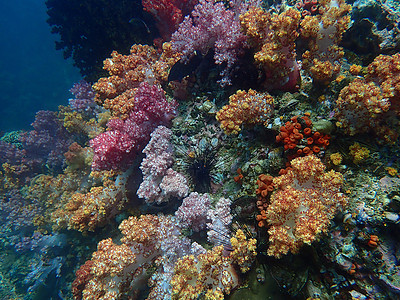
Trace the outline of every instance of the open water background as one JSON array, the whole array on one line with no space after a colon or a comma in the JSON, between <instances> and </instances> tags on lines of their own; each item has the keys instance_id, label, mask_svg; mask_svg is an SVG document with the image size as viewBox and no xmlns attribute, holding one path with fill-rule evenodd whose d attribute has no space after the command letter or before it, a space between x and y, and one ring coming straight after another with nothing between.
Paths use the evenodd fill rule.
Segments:
<instances>
[{"instance_id":1,"label":"open water background","mask_svg":"<svg viewBox=\"0 0 400 300\"><path fill-rule=\"evenodd\" d=\"M72 66L72 59L64 60L62 52L55 50L55 42L57 35L51 34L49 25L45 22L47 18L45 0L0 0L0 117L0 132L24 129L28 129L33 121L35 113L39 110L57 110L58 105L68 105L68 99L72 96L68 91L81 77L78 69Z\"/></svg>"}]
</instances>

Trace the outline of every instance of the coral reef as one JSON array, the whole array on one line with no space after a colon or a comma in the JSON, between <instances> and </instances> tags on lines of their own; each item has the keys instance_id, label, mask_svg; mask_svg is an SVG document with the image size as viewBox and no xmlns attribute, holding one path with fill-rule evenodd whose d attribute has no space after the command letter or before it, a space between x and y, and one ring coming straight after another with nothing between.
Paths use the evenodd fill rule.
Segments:
<instances>
[{"instance_id":1,"label":"coral reef","mask_svg":"<svg viewBox=\"0 0 400 300\"><path fill-rule=\"evenodd\" d=\"M344 0L320 0L318 9L320 13L314 16L307 15L301 22L301 34L308 42L308 50L304 52L302 61L303 67L309 70L313 79L322 83L333 80L338 74L340 70L340 60L344 54L342 48L338 46L344 33L349 25L350 21L349 13L351 10L351 5L347 4Z\"/></svg>"},{"instance_id":2,"label":"coral reef","mask_svg":"<svg viewBox=\"0 0 400 300\"><path fill-rule=\"evenodd\" d=\"M393 1L296 0L280 1L147 0L119 1L48 1L52 29L61 34L61 46L94 84L82 80L71 87L72 96L56 111L38 111L31 130L0 133L0 299L381 299L397 299L399 294L400 151L399 147L400 93L400 56L398 52L398 10ZM99 72L99 62L104 59L104 73ZM358 45L372 51L357 51ZM139 40L154 44L138 44Z\"/></svg>"}]
</instances>

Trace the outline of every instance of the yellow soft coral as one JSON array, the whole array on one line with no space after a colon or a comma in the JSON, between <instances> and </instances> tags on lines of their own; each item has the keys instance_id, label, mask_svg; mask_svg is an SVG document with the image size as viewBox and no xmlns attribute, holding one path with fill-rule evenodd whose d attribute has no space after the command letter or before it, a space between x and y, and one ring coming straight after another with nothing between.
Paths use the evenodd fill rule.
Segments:
<instances>
[{"instance_id":1,"label":"yellow soft coral","mask_svg":"<svg viewBox=\"0 0 400 300\"><path fill-rule=\"evenodd\" d=\"M365 159L369 157L369 155L370 151L365 147L362 147L359 143L355 142L354 144L349 147L350 153L353 159L354 164L358 164L365 160Z\"/></svg>"},{"instance_id":2,"label":"yellow soft coral","mask_svg":"<svg viewBox=\"0 0 400 300\"><path fill-rule=\"evenodd\" d=\"M254 239L247 240L245 235L240 228L236 233L235 237L230 238L231 243L233 250L230 255L232 258L240 268L241 272L244 273L248 271L254 259L257 254L256 249L256 245L257 241Z\"/></svg>"}]
</instances>

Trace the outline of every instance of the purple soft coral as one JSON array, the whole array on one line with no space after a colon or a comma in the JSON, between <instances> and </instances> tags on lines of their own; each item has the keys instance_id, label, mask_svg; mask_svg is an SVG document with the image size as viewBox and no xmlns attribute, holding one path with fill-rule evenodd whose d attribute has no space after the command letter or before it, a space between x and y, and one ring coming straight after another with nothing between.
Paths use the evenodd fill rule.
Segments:
<instances>
[{"instance_id":1,"label":"purple soft coral","mask_svg":"<svg viewBox=\"0 0 400 300\"><path fill-rule=\"evenodd\" d=\"M85 81L81 80L73 85L73 86L69 91L74 95L75 99L69 99L69 104L72 109L78 112L91 117L94 115L96 107L97 107L94 98L95 93L94 92L91 85Z\"/></svg>"},{"instance_id":2,"label":"purple soft coral","mask_svg":"<svg viewBox=\"0 0 400 300\"><path fill-rule=\"evenodd\" d=\"M200 0L198 5L196 5L191 15L185 17L184 21L180 24L179 28L172 36L172 44L175 51L183 53L183 58L188 61L194 54L196 50L200 51L204 56L211 48L215 50L214 58L216 64L226 63L226 67L222 74L221 85L230 84L229 74L240 52L243 48L246 37L241 33L238 15L235 11L226 9L222 1L216 3L212 0Z\"/></svg>"},{"instance_id":3,"label":"purple soft coral","mask_svg":"<svg viewBox=\"0 0 400 300\"><path fill-rule=\"evenodd\" d=\"M61 170L64 162L64 158L63 154L68 150L69 145L73 143L72 135L64 128L62 122L57 117L57 113L50 111L38 111L36 115L35 120L32 124L34 130L20 134L20 140L26 153L26 161L30 164L33 171L36 169L40 170L44 165L54 171L57 170Z\"/></svg>"}]
</instances>

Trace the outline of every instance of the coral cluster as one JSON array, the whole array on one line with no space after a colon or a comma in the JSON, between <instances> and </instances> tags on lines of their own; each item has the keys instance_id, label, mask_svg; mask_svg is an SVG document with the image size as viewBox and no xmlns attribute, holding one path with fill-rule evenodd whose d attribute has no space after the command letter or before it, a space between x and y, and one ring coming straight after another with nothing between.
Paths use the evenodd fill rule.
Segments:
<instances>
[{"instance_id":1,"label":"coral cluster","mask_svg":"<svg viewBox=\"0 0 400 300\"><path fill-rule=\"evenodd\" d=\"M306 115L301 117L295 116L291 118L291 121L286 122L285 125L280 127L280 133L276 137L276 142L284 144L284 150L288 153L287 155L289 160L297 157L302 156L313 154L318 154L321 150L325 149L329 144L330 136L319 132L312 130L312 122L308 115Z\"/></svg>"},{"instance_id":2,"label":"coral cluster","mask_svg":"<svg viewBox=\"0 0 400 300\"><path fill-rule=\"evenodd\" d=\"M291 169L285 174L273 179L273 183L276 189L272 194L270 198L270 204L264 209L265 213L265 221L269 227L268 231L270 244L268 250L268 254L278 258L290 252L297 253L303 244L310 244L314 241L319 239L323 233L326 233L329 228L330 222L337 210L343 208L347 202L347 198L339 191L343 182L343 178L341 174L332 170L325 173L325 167L321 161L314 155L309 155L297 158L291 161Z\"/></svg>"},{"instance_id":3,"label":"coral cluster","mask_svg":"<svg viewBox=\"0 0 400 300\"><path fill-rule=\"evenodd\" d=\"M308 49L303 55L303 67L309 70L314 80L323 83L329 82L337 76L340 70L340 60L344 54L343 50L339 45L343 34L346 30L350 22L349 13L352 7L343 0L319 0L319 14L312 16L307 14L301 22L301 34L308 42Z\"/></svg>"},{"instance_id":4,"label":"coral cluster","mask_svg":"<svg viewBox=\"0 0 400 300\"><path fill-rule=\"evenodd\" d=\"M138 88L133 99L134 105L127 119L123 120L119 119L111 119L107 124L108 130L90 141L90 145L94 151L94 156L92 166L93 170L110 169L118 169L126 167L134 159L137 152L141 150L149 139L150 133L159 125L163 124L167 125L174 116L176 105L175 101L168 102L165 96L165 92L160 88L155 85L151 85L146 82L142 82Z\"/></svg>"},{"instance_id":5,"label":"coral cluster","mask_svg":"<svg viewBox=\"0 0 400 300\"><path fill-rule=\"evenodd\" d=\"M62 126L62 122L58 119L55 112L47 111L39 111L36 115L35 120L32 124L34 130L20 134L20 140L24 148L26 159L31 164L31 168L36 170L45 164L56 172L62 169L64 161L63 153L66 152L69 146L73 141L72 135Z\"/></svg>"},{"instance_id":6,"label":"coral cluster","mask_svg":"<svg viewBox=\"0 0 400 300\"><path fill-rule=\"evenodd\" d=\"M174 64L180 55L171 53L169 44L164 44L163 48L164 52L161 56L153 47L145 45L132 45L129 55L123 55L114 51L109 58L104 61L104 69L107 70L110 76L101 78L92 86L96 93L95 101L99 104L111 111L112 115L126 120L135 108L135 99L138 93L137 89L141 83L146 81L151 84L159 83L165 80L168 75L168 66Z\"/></svg>"},{"instance_id":7,"label":"coral cluster","mask_svg":"<svg viewBox=\"0 0 400 300\"><path fill-rule=\"evenodd\" d=\"M221 84L226 84L230 82L229 73L237 59L244 44L245 38L241 31L238 19L235 11L226 9L223 2L215 2L212 0L201 0L194 8L190 16L186 16L182 23L179 26L178 30L172 34L171 42L174 50L183 54L183 58L187 61L194 56L195 51L200 51L204 56L210 49L214 49L214 59L216 64L226 64L225 70L221 74Z\"/></svg>"},{"instance_id":8,"label":"coral cluster","mask_svg":"<svg viewBox=\"0 0 400 300\"><path fill-rule=\"evenodd\" d=\"M238 264L243 272L247 272L249 264L254 260L256 254L255 247L256 239L247 240L243 232L239 229L231 240L233 250L228 257L223 255L223 246L217 246L203 254L196 256L193 255L182 257L176 264L171 282L172 290L172 299L197 299L200 295L204 295L207 299L223 299L223 294L230 294L231 290L238 285L239 280L235 270L232 264Z\"/></svg>"},{"instance_id":9,"label":"coral cluster","mask_svg":"<svg viewBox=\"0 0 400 300\"><path fill-rule=\"evenodd\" d=\"M200 195L196 192L194 192L188 195L190 196L184 198L181 206L176 210L175 215L179 222L179 226L182 228L189 228L196 232L200 231L206 227L207 215L210 205L210 199L208 194Z\"/></svg>"},{"instance_id":10,"label":"coral cluster","mask_svg":"<svg viewBox=\"0 0 400 300\"><path fill-rule=\"evenodd\" d=\"M123 295L131 290L135 286L139 286L142 280L147 280L146 272L158 258L159 270L162 273L172 272L171 267L178 257L189 253L190 245L185 237L179 237L179 231L173 219L167 216L144 215L139 218L135 217L131 217L121 223L119 227L123 236L119 245L114 243L111 238L101 241L98 245L97 251L93 253L91 263L86 263L79 272L79 274L86 273L82 270L90 270L90 276L84 276L80 275L74 283L75 295L84 299L120 299ZM161 281L159 286L153 287L159 292L158 297L163 297L162 293L168 292ZM157 282L151 282L156 286Z\"/></svg>"},{"instance_id":11,"label":"coral cluster","mask_svg":"<svg viewBox=\"0 0 400 300\"><path fill-rule=\"evenodd\" d=\"M57 226L63 227L66 225L70 229L74 229L80 231L93 231L98 227L105 224L108 220L114 217L124 206L128 200L126 195L127 191L127 181L132 170L129 170L113 179L113 172L104 171L94 175L94 177L101 177L103 182L103 186L92 187L88 193L77 193L73 194L67 203L61 208L55 211L52 216Z\"/></svg>"},{"instance_id":12,"label":"coral cluster","mask_svg":"<svg viewBox=\"0 0 400 300\"><path fill-rule=\"evenodd\" d=\"M151 134L151 139L143 151L146 155L141 164L140 168L143 174L143 180L137 191L137 195L145 200L148 204L155 203L159 204L168 201L173 197L183 198L188 194L189 188L185 177L171 168L174 161L173 154L173 146L170 141L172 131L164 126L158 126Z\"/></svg>"},{"instance_id":13,"label":"coral cluster","mask_svg":"<svg viewBox=\"0 0 400 300\"><path fill-rule=\"evenodd\" d=\"M398 126L398 120L392 115L399 114L400 68L400 55L396 54L391 56L385 55L378 56L367 68L367 74L365 78L359 77L342 89L336 103L335 114L339 122L338 124L346 134L353 135L363 133L373 132L382 140L386 142L392 143L397 139L398 134L395 128Z\"/></svg>"},{"instance_id":14,"label":"coral cluster","mask_svg":"<svg viewBox=\"0 0 400 300\"><path fill-rule=\"evenodd\" d=\"M362 78L357 78L347 86L341 90L337 103L337 109L338 113L336 115L344 132L351 135L358 133L368 132L379 124L379 119L383 113L389 110L390 103L386 97L384 99L379 88L374 82L366 82L366 80Z\"/></svg>"},{"instance_id":15,"label":"coral cluster","mask_svg":"<svg viewBox=\"0 0 400 300\"><path fill-rule=\"evenodd\" d=\"M264 174L260 174L256 182L258 188L256 189L256 193L258 197L256 204L258 209L260 213L256 217L257 222L259 227L263 227L267 225L266 220L266 209L267 209L270 202L270 196L272 192L275 188L275 186L273 182L273 177L270 175Z\"/></svg>"},{"instance_id":16,"label":"coral cluster","mask_svg":"<svg viewBox=\"0 0 400 300\"><path fill-rule=\"evenodd\" d=\"M238 134L242 125L247 125L249 126L257 124L261 124L267 126L273 113L274 98L267 93L259 93L254 90L250 89L248 92L239 90L233 95L229 96L229 104L224 106L221 110L216 113L216 118L220 123L221 128L225 131L226 134Z\"/></svg>"},{"instance_id":17,"label":"coral cluster","mask_svg":"<svg viewBox=\"0 0 400 300\"><path fill-rule=\"evenodd\" d=\"M165 0L143 0L142 2L144 10L152 14L157 21L156 25L162 37L165 41L169 40L173 32L177 30L179 25L183 20L183 18L191 12L198 1L196 0L175 0L171 1Z\"/></svg>"},{"instance_id":18,"label":"coral cluster","mask_svg":"<svg viewBox=\"0 0 400 300\"><path fill-rule=\"evenodd\" d=\"M366 77L367 81L372 81L380 87L383 98L390 100L391 109L395 111L398 114L400 114L400 53L397 53L391 56L387 55L380 55L374 59L372 63L368 65L367 71L368 73Z\"/></svg>"},{"instance_id":19,"label":"coral cluster","mask_svg":"<svg viewBox=\"0 0 400 300\"><path fill-rule=\"evenodd\" d=\"M295 7L301 11L303 17L309 15L314 15L319 13L319 1L317 0L299 0L295 5Z\"/></svg>"},{"instance_id":20,"label":"coral cluster","mask_svg":"<svg viewBox=\"0 0 400 300\"><path fill-rule=\"evenodd\" d=\"M366 55L342 51L342 35L349 24L350 6L343 0L240 1L188 0L135 0L131 4L141 11L132 14L120 10L114 19L130 28L135 36L145 30L154 46L134 44L129 50L116 47L104 64L107 74L92 85L82 80L72 87L73 98L56 112L42 111L37 113L32 130L6 133L0 138L0 252L0 299L40 298L45 299L221 299L225 298L396 299L400 289L399 243L396 235L400 218L400 159L398 143L400 104L400 54L377 56L376 49ZM75 14L80 15L88 8L99 24L109 26L111 36L116 25L109 19L99 19L127 6L116 0L112 11L107 0L82 0ZM48 0L48 6L67 2L64 23L78 6L76 1ZM386 10L381 20L398 15L388 1L373 4ZM71 26L71 44L76 44L78 23ZM81 35L82 45L93 43L93 36ZM353 6L372 7L371 1L356 1ZM383 24L389 31L388 40L398 28ZM102 42L104 31L99 27L98 43ZM153 40L156 26L162 36ZM94 28L82 28L91 34ZM73 284L71 273L77 271Z\"/></svg>"},{"instance_id":21,"label":"coral cluster","mask_svg":"<svg viewBox=\"0 0 400 300\"><path fill-rule=\"evenodd\" d=\"M214 245L218 246L221 245L229 245L230 233L230 228L233 218L231 214L230 207L232 201L226 198L220 198L216 204L214 208L209 209L207 213L207 218L211 221L206 224L208 229L207 233L208 241Z\"/></svg>"},{"instance_id":22,"label":"coral cluster","mask_svg":"<svg viewBox=\"0 0 400 300\"><path fill-rule=\"evenodd\" d=\"M295 42L299 34L298 30L301 14L296 9L291 8L279 14L271 14L259 7L250 7L249 10L240 16L241 27L249 38L249 43L258 51L254 55L255 62L260 65L264 72L266 77L263 85L269 89L293 90L297 88L299 77L299 67L296 60Z\"/></svg>"},{"instance_id":23,"label":"coral cluster","mask_svg":"<svg viewBox=\"0 0 400 300\"><path fill-rule=\"evenodd\" d=\"M95 108L95 104L94 99L95 94L91 86L88 82L82 80L79 82L74 84L70 91L74 96L76 98L70 99L68 101L71 108L75 111L89 115L89 116L93 116Z\"/></svg>"},{"instance_id":24,"label":"coral cluster","mask_svg":"<svg viewBox=\"0 0 400 300\"><path fill-rule=\"evenodd\" d=\"M359 143L355 142L354 144L349 147L349 153L353 160L353 163L358 164L362 162L367 158L369 157L370 152L366 147L362 147Z\"/></svg>"}]
</instances>

